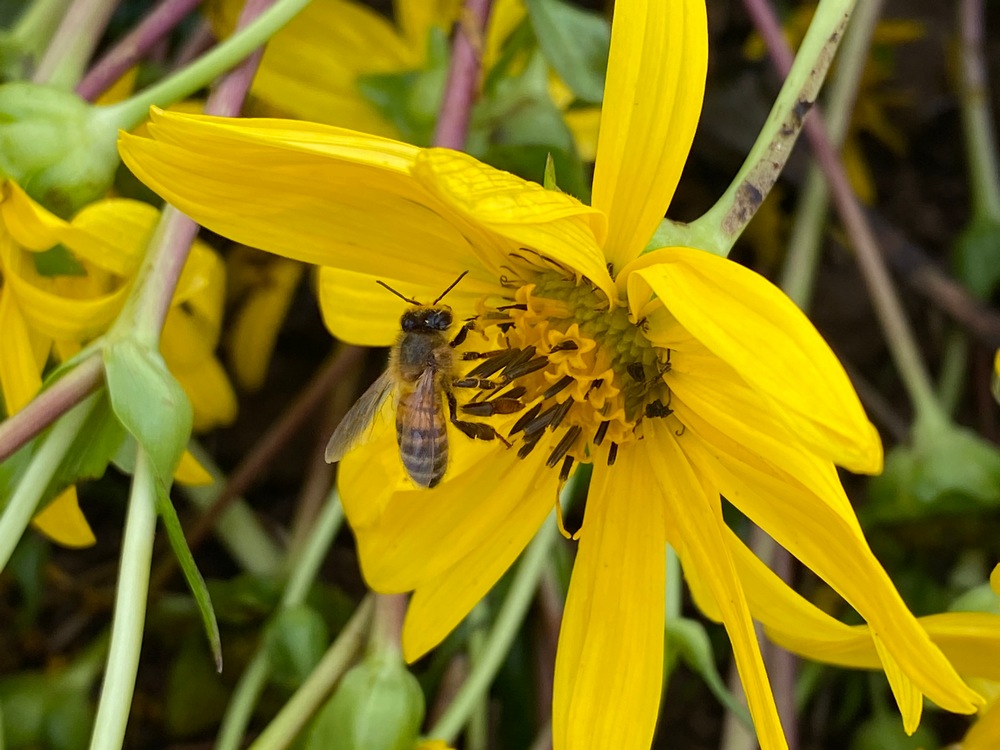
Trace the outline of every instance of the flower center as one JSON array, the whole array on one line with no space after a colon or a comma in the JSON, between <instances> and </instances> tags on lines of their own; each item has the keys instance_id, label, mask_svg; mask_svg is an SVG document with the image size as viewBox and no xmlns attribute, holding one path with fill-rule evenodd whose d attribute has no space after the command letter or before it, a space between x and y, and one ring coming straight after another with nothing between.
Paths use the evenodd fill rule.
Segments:
<instances>
[{"instance_id":1,"label":"flower center","mask_svg":"<svg viewBox=\"0 0 1000 750\"><path fill-rule=\"evenodd\" d=\"M462 408L463 412L483 416L514 413L525 407L509 431L509 439L521 441L517 449L522 458L532 452L550 431L561 434L546 460L549 466L563 465L561 473L567 477L574 461L592 461L593 446L609 443L608 464L614 463L619 445L642 438L642 420L670 416L670 391L663 378L670 369L670 351L653 345L644 334L645 320L634 321L622 300L609 301L588 280L549 270L521 273L508 304L490 307L483 301L476 328L490 340L500 342L497 349L486 352L465 352L463 359L481 359L457 384L482 389Z\"/></svg>"}]
</instances>

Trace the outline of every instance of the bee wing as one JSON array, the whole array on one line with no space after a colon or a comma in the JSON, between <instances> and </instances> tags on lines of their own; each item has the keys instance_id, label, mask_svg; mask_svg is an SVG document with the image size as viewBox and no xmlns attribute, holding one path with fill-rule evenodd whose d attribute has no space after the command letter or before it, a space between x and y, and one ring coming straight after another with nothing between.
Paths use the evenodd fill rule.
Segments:
<instances>
[{"instance_id":1,"label":"bee wing","mask_svg":"<svg viewBox=\"0 0 1000 750\"><path fill-rule=\"evenodd\" d=\"M331 436L325 451L325 459L328 464L340 461L347 452L359 442L366 430L373 422L380 408L393 389L393 378L388 370L379 377L347 412Z\"/></svg>"},{"instance_id":2,"label":"bee wing","mask_svg":"<svg viewBox=\"0 0 1000 750\"><path fill-rule=\"evenodd\" d=\"M421 375L413 392L402 396L397 414L397 434L401 459L411 479L420 487L432 487L438 484L443 476L447 465L448 453L446 423L439 394L435 381L434 368L427 368Z\"/></svg>"}]
</instances>

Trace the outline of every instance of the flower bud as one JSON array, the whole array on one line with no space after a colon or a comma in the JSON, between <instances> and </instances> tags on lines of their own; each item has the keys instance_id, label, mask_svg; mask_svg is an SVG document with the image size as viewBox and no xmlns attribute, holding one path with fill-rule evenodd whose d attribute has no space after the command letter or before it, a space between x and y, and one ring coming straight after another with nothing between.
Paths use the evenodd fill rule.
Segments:
<instances>
[{"instance_id":1,"label":"flower bud","mask_svg":"<svg viewBox=\"0 0 1000 750\"><path fill-rule=\"evenodd\" d=\"M81 207L104 195L111 185L119 162L116 145L117 127L102 109L89 104L74 93L48 86L23 82L0 84L0 175L17 182L30 196L57 215L68 219Z\"/></svg>"},{"instance_id":2,"label":"flower bud","mask_svg":"<svg viewBox=\"0 0 1000 750\"><path fill-rule=\"evenodd\" d=\"M346 674L332 697L317 717L308 747L335 747L339 750L412 750L424 717L424 697L418 682L406 667L397 651L388 649L370 655Z\"/></svg>"}]
</instances>

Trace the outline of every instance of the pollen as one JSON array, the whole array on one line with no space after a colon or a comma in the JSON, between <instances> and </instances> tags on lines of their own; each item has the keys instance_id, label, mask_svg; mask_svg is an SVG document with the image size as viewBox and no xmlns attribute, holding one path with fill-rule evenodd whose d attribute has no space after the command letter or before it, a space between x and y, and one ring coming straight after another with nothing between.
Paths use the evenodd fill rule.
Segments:
<instances>
[{"instance_id":1,"label":"pollen","mask_svg":"<svg viewBox=\"0 0 1000 750\"><path fill-rule=\"evenodd\" d=\"M510 296L498 304L484 300L480 306L476 328L498 347L487 352L463 354L466 359L482 358L462 383L505 387L525 406L507 434L522 458L529 454L550 434L548 465L561 465L566 476L574 462L591 462L595 446L609 444L609 463L613 463L619 446L642 438L642 426L644 419L671 417L670 392L665 377L670 370L670 350L655 346L645 335L645 320L634 320L623 300L609 300L585 278L547 268L518 274L520 283L509 283ZM504 400L503 392L473 399L483 405ZM488 410L472 404L462 407L471 413L488 414Z\"/></svg>"}]
</instances>

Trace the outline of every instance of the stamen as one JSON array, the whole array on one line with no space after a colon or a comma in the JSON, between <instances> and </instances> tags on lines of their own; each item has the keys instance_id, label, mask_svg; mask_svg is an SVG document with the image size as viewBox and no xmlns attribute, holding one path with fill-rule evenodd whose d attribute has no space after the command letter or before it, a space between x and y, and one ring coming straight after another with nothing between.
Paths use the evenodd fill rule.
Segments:
<instances>
[{"instance_id":1,"label":"stamen","mask_svg":"<svg viewBox=\"0 0 1000 750\"><path fill-rule=\"evenodd\" d=\"M505 378L508 382L545 368L549 364L547 356L541 356L522 364L516 365L512 364L506 368L500 373L500 377Z\"/></svg>"},{"instance_id":2,"label":"stamen","mask_svg":"<svg viewBox=\"0 0 1000 750\"><path fill-rule=\"evenodd\" d=\"M514 304L499 306L495 309L499 311L505 312L509 310L515 310L526 311L528 308L526 304L522 303L514 303Z\"/></svg>"},{"instance_id":3,"label":"stamen","mask_svg":"<svg viewBox=\"0 0 1000 750\"><path fill-rule=\"evenodd\" d=\"M466 378L488 378L498 371L512 362L520 354L520 350L514 349L510 349L498 354L498 355L485 360L466 374Z\"/></svg>"},{"instance_id":4,"label":"stamen","mask_svg":"<svg viewBox=\"0 0 1000 750\"><path fill-rule=\"evenodd\" d=\"M505 398L516 399L520 399L527 391L526 387L522 386L516 386L507 391L498 391L487 397L487 401L501 395Z\"/></svg>"},{"instance_id":5,"label":"stamen","mask_svg":"<svg viewBox=\"0 0 1000 750\"><path fill-rule=\"evenodd\" d=\"M609 453L607 463L608 466L612 466L615 462L617 457L618 449L618 443L612 442L609 448Z\"/></svg>"},{"instance_id":6,"label":"stamen","mask_svg":"<svg viewBox=\"0 0 1000 750\"><path fill-rule=\"evenodd\" d=\"M506 365L500 373L501 377L506 377L511 380L507 375L509 368L524 364L530 360L536 354L536 349L532 344L522 349L514 350L516 354Z\"/></svg>"},{"instance_id":7,"label":"stamen","mask_svg":"<svg viewBox=\"0 0 1000 750\"><path fill-rule=\"evenodd\" d=\"M554 346L550 348L549 352L552 353L563 351L574 351L579 349L578 345L575 341L567 339L562 341Z\"/></svg>"},{"instance_id":8,"label":"stamen","mask_svg":"<svg viewBox=\"0 0 1000 750\"><path fill-rule=\"evenodd\" d=\"M574 382L576 379L568 375L562 378L547 389L542 396L543 400L551 398Z\"/></svg>"},{"instance_id":9,"label":"stamen","mask_svg":"<svg viewBox=\"0 0 1000 750\"><path fill-rule=\"evenodd\" d=\"M562 484L568 481L571 470L574 463L574 458L570 455L566 455L563 461L559 476L559 480Z\"/></svg>"},{"instance_id":10,"label":"stamen","mask_svg":"<svg viewBox=\"0 0 1000 750\"><path fill-rule=\"evenodd\" d=\"M551 423L551 427L554 429L561 423L575 402L571 397L558 406Z\"/></svg>"},{"instance_id":11,"label":"stamen","mask_svg":"<svg viewBox=\"0 0 1000 750\"><path fill-rule=\"evenodd\" d=\"M641 362L630 362L626 367L627 372L633 380L641 383L645 381L645 373L644 368Z\"/></svg>"},{"instance_id":12,"label":"stamen","mask_svg":"<svg viewBox=\"0 0 1000 750\"><path fill-rule=\"evenodd\" d=\"M522 459L526 458L536 446L541 438L542 432L538 432L534 436L525 438L518 452L518 457Z\"/></svg>"},{"instance_id":13,"label":"stamen","mask_svg":"<svg viewBox=\"0 0 1000 750\"><path fill-rule=\"evenodd\" d=\"M594 444L600 446L604 440L611 422L606 420L601 422L594 436Z\"/></svg>"},{"instance_id":14,"label":"stamen","mask_svg":"<svg viewBox=\"0 0 1000 750\"><path fill-rule=\"evenodd\" d=\"M550 455L546 463L549 468L554 468L559 461L566 455L582 432L582 427L578 425L569 428L563 436Z\"/></svg>"},{"instance_id":15,"label":"stamen","mask_svg":"<svg viewBox=\"0 0 1000 750\"><path fill-rule=\"evenodd\" d=\"M498 414L512 414L524 408L524 404L517 399L501 397L490 401L472 402L462 406L461 410L466 413L476 416L489 417Z\"/></svg>"},{"instance_id":16,"label":"stamen","mask_svg":"<svg viewBox=\"0 0 1000 750\"><path fill-rule=\"evenodd\" d=\"M524 429L526 425L532 422L538 415L542 408L542 402L537 403L517 420L507 435L510 437Z\"/></svg>"}]
</instances>

